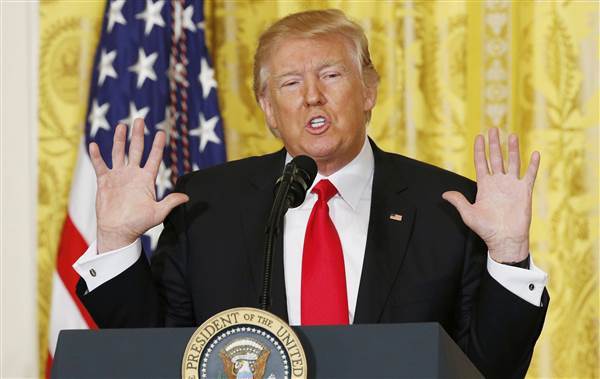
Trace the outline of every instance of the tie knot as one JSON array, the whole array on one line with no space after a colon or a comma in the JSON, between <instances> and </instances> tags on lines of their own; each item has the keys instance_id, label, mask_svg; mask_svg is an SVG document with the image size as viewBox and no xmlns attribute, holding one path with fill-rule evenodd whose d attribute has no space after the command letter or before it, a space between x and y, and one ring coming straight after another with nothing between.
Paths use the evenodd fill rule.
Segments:
<instances>
[{"instance_id":1,"label":"tie knot","mask_svg":"<svg viewBox=\"0 0 600 379\"><path fill-rule=\"evenodd\" d=\"M318 182L316 186L313 187L312 192L317 194L320 201L324 201L326 203L336 194L338 193L337 188L327 179L323 179Z\"/></svg>"}]
</instances>

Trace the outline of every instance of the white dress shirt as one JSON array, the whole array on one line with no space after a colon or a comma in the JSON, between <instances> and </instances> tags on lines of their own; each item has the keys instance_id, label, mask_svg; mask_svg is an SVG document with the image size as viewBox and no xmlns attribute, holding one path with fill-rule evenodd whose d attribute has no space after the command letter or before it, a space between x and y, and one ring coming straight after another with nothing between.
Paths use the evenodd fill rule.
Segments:
<instances>
[{"instance_id":1,"label":"white dress shirt","mask_svg":"<svg viewBox=\"0 0 600 379\"><path fill-rule=\"evenodd\" d=\"M318 198L317 194L312 193L312 189L321 179L327 179L338 189L338 194L334 195L328 202L330 216L339 236L344 257L348 305L349 309L349 320L352 324L355 310L365 251L369 220L374 166L374 158L370 144L366 140L361 151L349 164L328 177L317 174L312 186L308 191L305 201L297 208L289 209L284 218L284 264L288 317L290 325L301 325L301 277L302 259L305 235L308 222L312 209ZM286 163L293 158L287 154Z\"/></svg>"},{"instance_id":2,"label":"white dress shirt","mask_svg":"<svg viewBox=\"0 0 600 379\"><path fill-rule=\"evenodd\" d=\"M330 216L338 232L343 249L347 288L349 320L353 322L366 244L370 211L374 165L373 151L369 143L366 139L360 154L347 165L327 178L334 184L339 191L328 203L330 210ZM312 208L318 197L309 191L304 202L298 208L287 210L284 221L284 265L289 325L299 325L301 320L300 305L302 256L305 231ZM85 281L89 292L118 275L134 264L140 256L142 249L139 239L130 245L104 254L97 254L96 242L92 243L84 254L73 264L73 268ZM541 297L547 281L547 274L536 266L530 256L530 269L527 270L498 263L492 260L488 254L487 269L491 276L510 292L536 306L541 306ZM318 174L314 183L326 177ZM286 161L292 160L288 154Z\"/></svg>"}]
</instances>

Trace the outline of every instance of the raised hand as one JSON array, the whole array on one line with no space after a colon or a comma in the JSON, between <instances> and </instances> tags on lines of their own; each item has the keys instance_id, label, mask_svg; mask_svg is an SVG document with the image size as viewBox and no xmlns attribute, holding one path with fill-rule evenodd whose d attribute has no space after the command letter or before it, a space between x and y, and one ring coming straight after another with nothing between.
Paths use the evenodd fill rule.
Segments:
<instances>
[{"instance_id":1,"label":"raised hand","mask_svg":"<svg viewBox=\"0 0 600 379\"><path fill-rule=\"evenodd\" d=\"M161 201L156 202L155 183L165 144L165 134L161 132L156 133L150 153L144 167L140 167L144 146L144 121L137 118L134 122L127 162L125 156L126 134L127 125L119 124L116 128L113 141L112 158L113 168L109 169L100 154L98 145L92 141L89 146L89 152L97 179L96 211L97 223L97 245L98 253L102 253L120 248L131 244L146 231L162 222L169 212L175 207L188 201L188 197L180 193L171 193Z\"/></svg>"},{"instance_id":2,"label":"raised hand","mask_svg":"<svg viewBox=\"0 0 600 379\"><path fill-rule=\"evenodd\" d=\"M445 192L442 197L453 205L459 212L465 224L481 237L488 247L491 258L496 261L502 263L520 262L527 258L529 251L529 232L531 220L532 196L533 188L540 161L540 155L537 151L532 153L529 165L523 178L519 178L520 172L520 160L518 138L514 135L509 135L508 148L508 170L505 172L498 128L489 129L489 171L486 157L484 136L478 135L475 140L474 156L477 180L477 193L475 203L471 205L461 193L454 191Z\"/></svg>"}]
</instances>

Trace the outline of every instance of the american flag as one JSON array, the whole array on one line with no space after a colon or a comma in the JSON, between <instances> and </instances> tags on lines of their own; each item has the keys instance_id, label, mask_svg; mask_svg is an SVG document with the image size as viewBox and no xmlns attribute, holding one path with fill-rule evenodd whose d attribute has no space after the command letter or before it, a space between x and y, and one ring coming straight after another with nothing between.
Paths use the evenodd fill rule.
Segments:
<instances>
[{"instance_id":1,"label":"american flag","mask_svg":"<svg viewBox=\"0 0 600 379\"><path fill-rule=\"evenodd\" d=\"M134 118L143 118L146 124L144 157L148 155L155 132L162 129L167 135L167 145L156 181L156 195L159 200L172 191L176 178L186 172L203 168L225 161L224 135L218 105L215 79L205 42L203 5L201 0L114 0L107 3L100 41L96 51L87 112L85 132L81 142L71 188L68 209L57 257L57 265L53 280L53 293L49 334L47 372L48 376L59 332L63 329L95 328L95 324L76 296L75 289L78 277L71 265L79 258L95 238L95 177L87 150L88 143L96 141L107 164L111 165L112 139L116 125L121 122L132 126ZM155 248L162 225L150 230L142 239L145 252L150 253Z\"/></svg>"}]
</instances>

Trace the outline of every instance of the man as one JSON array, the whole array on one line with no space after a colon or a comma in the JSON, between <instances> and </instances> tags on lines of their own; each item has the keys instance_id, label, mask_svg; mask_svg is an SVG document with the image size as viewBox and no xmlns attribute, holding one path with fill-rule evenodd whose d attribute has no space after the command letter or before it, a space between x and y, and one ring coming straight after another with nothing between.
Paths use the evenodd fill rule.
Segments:
<instances>
[{"instance_id":1,"label":"man","mask_svg":"<svg viewBox=\"0 0 600 379\"><path fill-rule=\"evenodd\" d=\"M314 158L319 172L303 204L285 215L283 238L275 254L272 311L292 324L331 324L430 321L439 321L486 376L497 377L524 376L549 303L545 287L546 275L534 266L529 257L529 233L532 190L540 155L534 152L525 176L519 180L519 150L516 136L509 137L508 169L504 169L497 129L489 132L489 169L482 135L475 139L477 185L462 177L398 155L383 152L366 136L366 126L376 102L378 76L372 64L363 30L337 10L295 13L275 23L261 37L255 58L255 94L271 130L282 139L285 150L273 154L241 160L185 176L178 183L176 191L159 202L155 202L154 183L166 137L158 132L145 167L139 167L143 149L143 120L135 121L127 164L124 151L126 127L120 124L115 131L112 170L106 167L95 144L90 144L90 154L97 176L97 241L74 266L83 278L77 287L83 302L101 327L196 326L217 312L236 306L257 306L261 288L263 232L273 198L273 186L286 161L302 153ZM143 258L138 236L164 220L165 228L150 267Z\"/></svg>"}]
</instances>

